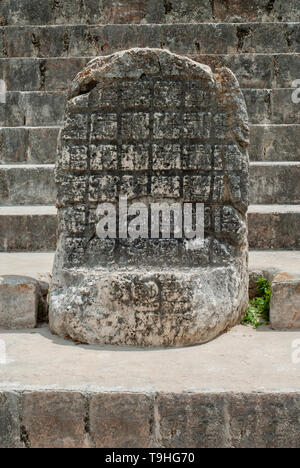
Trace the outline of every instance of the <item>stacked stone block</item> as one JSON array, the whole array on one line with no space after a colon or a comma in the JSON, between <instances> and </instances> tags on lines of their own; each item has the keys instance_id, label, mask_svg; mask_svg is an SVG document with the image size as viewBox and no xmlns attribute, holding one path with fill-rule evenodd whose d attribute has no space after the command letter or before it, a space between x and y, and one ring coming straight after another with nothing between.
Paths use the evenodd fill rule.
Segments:
<instances>
[{"instance_id":1,"label":"stacked stone block","mask_svg":"<svg viewBox=\"0 0 300 468\"><path fill-rule=\"evenodd\" d=\"M57 143L63 120L67 87L78 72L94 57L133 47L152 47L165 48L211 66L213 70L224 65L230 68L237 76L248 106L251 128L250 157L251 161L250 180L249 240L252 248L265 248L296 249L300 247L299 182L299 104L292 102L293 82L299 78L300 61L299 22L300 11L297 1L265 0L227 2L222 0L208 1L185 0L95 1L8 1L0 3L0 79L7 81L7 105L0 104L0 216L3 221L0 226L0 250L54 250L57 221L53 209L55 197L54 170ZM47 238L40 242L31 242L22 231L37 233L37 219L32 216L35 205L39 206L41 216L47 220ZM22 205L22 214L9 214L8 206ZM13 219L15 228L8 237L5 230L9 219Z\"/></svg>"}]
</instances>

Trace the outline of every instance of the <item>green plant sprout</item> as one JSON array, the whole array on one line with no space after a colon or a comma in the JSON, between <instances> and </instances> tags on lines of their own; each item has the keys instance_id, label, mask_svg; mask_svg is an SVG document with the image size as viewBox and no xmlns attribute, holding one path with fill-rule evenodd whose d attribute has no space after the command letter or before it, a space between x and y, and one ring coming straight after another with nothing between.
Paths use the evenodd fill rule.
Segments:
<instances>
[{"instance_id":1,"label":"green plant sprout","mask_svg":"<svg viewBox=\"0 0 300 468\"><path fill-rule=\"evenodd\" d=\"M257 297L249 301L249 306L247 312L242 321L242 325L252 325L255 330L260 326L269 324L270 307L271 289L271 284L267 279L263 278L259 278L256 282L257 286Z\"/></svg>"}]
</instances>

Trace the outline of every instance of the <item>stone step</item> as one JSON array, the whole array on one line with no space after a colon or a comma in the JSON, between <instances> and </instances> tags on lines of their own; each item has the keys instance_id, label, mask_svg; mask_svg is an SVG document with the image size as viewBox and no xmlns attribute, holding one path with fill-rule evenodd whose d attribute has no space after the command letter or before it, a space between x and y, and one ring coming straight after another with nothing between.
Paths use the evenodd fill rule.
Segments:
<instances>
[{"instance_id":1,"label":"stone step","mask_svg":"<svg viewBox=\"0 0 300 468\"><path fill-rule=\"evenodd\" d=\"M300 249L300 205L250 205L248 217L249 223L249 247L256 250L261 249L286 249L291 250Z\"/></svg>"},{"instance_id":2,"label":"stone step","mask_svg":"<svg viewBox=\"0 0 300 468\"><path fill-rule=\"evenodd\" d=\"M19 206L15 207L11 206L5 207L0 207L0 252L9 252L13 251L20 252L34 252L54 250L56 249L57 220L55 207L41 206ZM288 206L282 205L251 205L249 209L249 244L251 249L284 249L291 250L300 249L300 205L292 205Z\"/></svg>"},{"instance_id":3,"label":"stone step","mask_svg":"<svg viewBox=\"0 0 300 468\"><path fill-rule=\"evenodd\" d=\"M51 275L55 252L50 250L56 250L50 248L48 252L0 252L0 276L7 275L14 275L18 274L24 276L28 276L37 279L45 278ZM285 272L292 275L300 274L300 249L292 251L272 250L258 250L252 249L249 253L249 268L250 272L257 271L261 271L263 275L267 276L271 279L281 272Z\"/></svg>"},{"instance_id":4,"label":"stone step","mask_svg":"<svg viewBox=\"0 0 300 468\"><path fill-rule=\"evenodd\" d=\"M60 129L62 127L2 127L0 130L0 164L50 164L56 162L57 145ZM300 125L250 125L251 132L249 154L251 161L300 161L300 146L298 142L300 131Z\"/></svg>"},{"instance_id":5,"label":"stone step","mask_svg":"<svg viewBox=\"0 0 300 468\"><path fill-rule=\"evenodd\" d=\"M31 277L37 280L45 279L51 275L52 271L55 253L50 248L48 252L0 252L0 276L8 275L10 276L18 274L19 275ZM290 275L296 275L300 273L300 250L289 251L275 250L258 250L252 249L249 253L249 272L261 272L261 275L267 277L271 280L278 274L284 272Z\"/></svg>"},{"instance_id":6,"label":"stone step","mask_svg":"<svg viewBox=\"0 0 300 468\"><path fill-rule=\"evenodd\" d=\"M55 163L57 154L57 146L60 129L60 127L8 127L4 128L0 128L0 165L4 164L51 164Z\"/></svg>"},{"instance_id":7,"label":"stone step","mask_svg":"<svg viewBox=\"0 0 300 468\"><path fill-rule=\"evenodd\" d=\"M48 205L54 204L56 199L56 189L54 179L54 165L4 165L0 166L0 205L39 205L43 204Z\"/></svg>"},{"instance_id":8,"label":"stone step","mask_svg":"<svg viewBox=\"0 0 300 468\"><path fill-rule=\"evenodd\" d=\"M180 54L221 54L252 53L265 54L300 53L299 33L300 23L222 23L218 24L204 23L202 24L164 24L138 25L132 24L110 25L70 25L48 26L3 26L0 38L0 57L38 57L42 58L53 57L93 57L101 55L108 55L117 51L137 47L167 48L172 52Z\"/></svg>"},{"instance_id":9,"label":"stone step","mask_svg":"<svg viewBox=\"0 0 300 468\"><path fill-rule=\"evenodd\" d=\"M62 125L65 106L65 95L61 92L8 92L6 95L6 104L0 104L0 127L24 127L58 126Z\"/></svg>"},{"instance_id":10,"label":"stone step","mask_svg":"<svg viewBox=\"0 0 300 468\"><path fill-rule=\"evenodd\" d=\"M258 124L280 124L278 125L287 124L300 124L300 108L299 104L293 101L293 95L296 89L290 88L283 88L281 89L264 90L260 89L246 89L242 90L246 101L249 118L249 122L253 125Z\"/></svg>"},{"instance_id":11,"label":"stone step","mask_svg":"<svg viewBox=\"0 0 300 468\"><path fill-rule=\"evenodd\" d=\"M272 284L272 293L270 307L270 321L272 328L276 330L291 329L300 329L300 275L298 271L297 274L289 274L284 271L276 275Z\"/></svg>"},{"instance_id":12,"label":"stone step","mask_svg":"<svg viewBox=\"0 0 300 468\"><path fill-rule=\"evenodd\" d=\"M271 54L239 54L219 55L213 54L209 55L189 54L189 58L208 65L214 70L223 66L230 68L236 75L242 88L266 89L279 88L291 88L293 81L297 78L300 65L300 54L281 54L277 55ZM60 90L65 91L69 84L93 57L64 57L62 58L4 58L0 59L1 78L5 80L8 91L55 91Z\"/></svg>"},{"instance_id":13,"label":"stone step","mask_svg":"<svg viewBox=\"0 0 300 468\"><path fill-rule=\"evenodd\" d=\"M20 164L18 165L0 165L0 205L10 205L43 204L50 205L55 203L56 197L56 188L54 180L54 165L50 164L32 165ZM250 165L250 202L253 204L283 204L295 205L300 204L300 162L252 162Z\"/></svg>"},{"instance_id":14,"label":"stone step","mask_svg":"<svg viewBox=\"0 0 300 468\"><path fill-rule=\"evenodd\" d=\"M300 161L300 146L299 141L300 129L300 125L251 125L251 131L249 152L250 160L253 161Z\"/></svg>"},{"instance_id":15,"label":"stone step","mask_svg":"<svg viewBox=\"0 0 300 468\"><path fill-rule=\"evenodd\" d=\"M291 329L296 329L300 330L300 251L288 252L287 251L281 252L276 251L270 252L261 252L255 251L250 253L250 286L249 293L252 294L251 288L255 288L255 279L263 277L267 278L272 284L271 290L270 319L271 327L276 330ZM296 347L293 353L297 353Z\"/></svg>"},{"instance_id":16,"label":"stone step","mask_svg":"<svg viewBox=\"0 0 300 468\"><path fill-rule=\"evenodd\" d=\"M292 275L300 272L300 250L290 251L271 250L265 251L258 250L252 249L254 250L250 250L249 257L249 269L251 272L256 271L260 271L262 275L268 277L271 281L277 274L281 272L285 272ZM16 257L20 254L16 254Z\"/></svg>"},{"instance_id":17,"label":"stone step","mask_svg":"<svg viewBox=\"0 0 300 468\"><path fill-rule=\"evenodd\" d=\"M157 448L234 447L299 448L299 346L300 332L275 332L266 327L257 331L247 327L238 326L220 337L204 345L175 349L142 350L79 345L51 335L47 327L21 331L1 331L2 354L0 394L0 447L37 447L41 448L80 447L132 448L141 447Z\"/></svg>"},{"instance_id":18,"label":"stone step","mask_svg":"<svg viewBox=\"0 0 300 468\"><path fill-rule=\"evenodd\" d=\"M14 251L21 252L31 252L50 251L56 249L56 237L57 225L56 208L53 206L29 206L7 207L0 206L0 252ZM19 274L17 271L13 274Z\"/></svg>"},{"instance_id":19,"label":"stone step","mask_svg":"<svg viewBox=\"0 0 300 468\"><path fill-rule=\"evenodd\" d=\"M54 258L54 252L45 253L0 253L0 327L14 329L33 327L40 321L47 320L47 305L46 301ZM272 284L271 319L271 326L276 329L293 328L300 328L300 300L299 288L300 280L300 251L272 251L250 251L249 258L249 271L250 275L249 294L251 298L256 296L256 284L257 278L267 278ZM8 314L8 309L13 305L11 300L7 300L13 295L15 304ZM7 297L7 288L10 292Z\"/></svg>"},{"instance_id":20,"label":"stone step","mask_svg":"<svg viewBox=\"0 0 300 468\"><path fill-rule=\"evenodd\" d=\"M49 278L52 272L54 257L53 249L49 249L49 252L36 252L0 253L0 276L9 275L7 276L17 275L26 276L38 280Z\"/></svg>"},{"instance_id":21,"label":"stone step","mask_svg":"<svg viewBox=\"0 0 300 468\"><path fill-rule=\"evenodd\" d=\"M252 162L250 165L250 202L253 204L300 204L300 162Z\"/></svg>"},{"instance_id":22,"label":"stone step","mask_svg":"<svg viewBox=\"0 0 300 468\"><path fill-rule=\"evenodd\" d=\"M56 199L56 188L54 180L54 165L50 164L32 165L0 165L0 205L39 205L43 204L48 205L54 204ZM300 162L255 162L250 164L250 200L252 204L272 204L295 205L300 204Z\"/></svg>"},{"instance_id":23,"label":"stone step","mask_svg":"<svg viewBox=\"0 0 300 468\"><path fill-rule=\"evenodd\" d=\"M214 22L247 22L300 21L300 14L295 1L290 2L281 1L268 3L264 0L255 0L250 4L246 0L230 3L219 0L200 2L196 0L178 0L169 3L164 0L141 0L137 2L133 0L105 0L99 3L92 0L86 0L82 2L75 2L71 0L59 0L54 3L50 0L4 0L0 7L0 25L31 25L36 24L40 25L55 24L87 24L162 23L191 23Z\"/></svg>"},{"instance_id":24,"label":"stone step","mask_svg":"<svg viewBox=\"0 0 300 468\"><path fill-rule=\"evenodd\" d=\"M49 126L59 126L63 124L63 119L65 107L65 92L61 91L54 91L50 92L38 91L15 92L11 91L6 93L6 104L0 104L0 127L18 127L28 126L32 127ZM246 101L249 115L249 121L252 125L259 124L263 125L274 124L284 124L293 125L300 124L300 105L292 101L292 96L295 90L292 88L285 88L283 89L264 90L258 89L242 89Z\"/></svg>"}]
</instances>

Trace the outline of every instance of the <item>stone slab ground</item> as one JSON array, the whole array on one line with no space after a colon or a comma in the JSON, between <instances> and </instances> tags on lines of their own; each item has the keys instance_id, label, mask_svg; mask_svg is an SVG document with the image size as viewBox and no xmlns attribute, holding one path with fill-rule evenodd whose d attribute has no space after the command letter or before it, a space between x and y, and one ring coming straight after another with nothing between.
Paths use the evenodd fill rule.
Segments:
<instances>
[{"instance_id":1,"label":"stone slab ground","mask_svg":"<svg viewBox=\"0 0 300 468\"><path fill-rule=\"evenodd\" d=\"M275 332L266 327L259 330L239 326L208 344L187 348L146 350L78 345L54 336L45 328L22 331L0 331L2 350L6 347L6 364L2 357L0 385L0 447L170 447L184 448L201 447L300 447L300 399L299 379L300 369L300 352L294 346L300 343L300 332Z\"/></svg>"},{"instance_id":2,"label":"stone slab ground","mask_svg":"<svg viewBox=\"0 0 300 468\"><path fill-rule=\"evenodd\" d=\"M262 327L257 331L247 327L238 326L210 343L201 346L173 349L134 349L77 345L50 334L48 326L40 328L16 331L0 330L0 447L178 447L182 448L209 447L300 447L300 330L275 331L268 327ZM44 278L51 272L54 253L0 253L0 273L29 275L37 279ZM280 271L294 276L299 272L300 252L276 252L250 252L250 271L272 278Z\"/></svg>"},{"instance_id":3,"label":"stone slab ground","mask_svg":"<svg viewBox=\"0 0 300 468\"><path fill-rule=\"evenodd\" d=\"M21 275L30 276L36 279L44 278L51 274L54 257L54 252L24 252L12 253L0 252L0 275ZM260 251L250 251L249 256L249 271L258 270L265 274L269 273L275 275L280 272L286 272L292 274L300 273L300 250L293 251L264 250Z\"/></svg>"}]
</instances>

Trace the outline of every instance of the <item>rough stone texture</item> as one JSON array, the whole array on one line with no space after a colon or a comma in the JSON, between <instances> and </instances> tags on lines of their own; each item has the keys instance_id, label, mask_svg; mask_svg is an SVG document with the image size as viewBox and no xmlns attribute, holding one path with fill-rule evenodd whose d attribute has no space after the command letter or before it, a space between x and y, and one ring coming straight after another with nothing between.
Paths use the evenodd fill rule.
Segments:
<instances>
[{"instance_id":1,"label":"rough stone texture","mask_svg":"<svg viewBox=\"0 0 300 468\"><path fill-rule=\"evenodd\" d=\"M37 323L39 292L38 284L34 279L26 277L16 276L0 276L0 327L10 329L34 328Z\"/></svg>"},{"instance_id":2,"label":"rough stone texture","mask_svg":"<svg viewBox=\"0 0 300 468\"><path fill-rule=\"evenodd\" d=\"M0 107L0 125L3 127L16 127L20 126L31 127L56 127L62 125L65 107L65 97L62 91L40 92L28 92L24 93L19 91L15 92L7 92L7 104ZM299 112L297 104L290 103L294 89L275 90L253 89L243 89L243 94L245 98L249 112L249 117L251 124L258 125L280 124L284 123L288 125L299 125L300 119ZM282 110L277 108L282 105Z\"/></svg>"},{"instance_id":3,"label":"rough stone texture","mask_svg":"<svg viewBox=\"0 0 300 468\"><path fill-rule=\"evenodd\" d=\"M28 57L32 58L63 57L92 57L112 54L125 48L142 47L166 48L175 53L193 55L219 54L223 55L228 54L295 54L300 53L299 32L299 23L290 23L234 24L189 24L161 25L157 24L145 25L103 25L93 26L83 25L61 26L18 26L4 27L0 36L0 57L7 58Z\"/></svg>"},{"instance_id":4,"label":"rough stone texture","mask_svg":"<svg viewBox=\"0 0 300 468\"><path fill-rule=\"evenodd\" d=\"M281 448L287 447L296 448L300 445L299 430L300 419L299 412L299 395L257 394L213 394L177 395L158 396L158 411L160 418L158 446L174 448Z\"/></svg>"},{"instance_id":5,"label":"rough stone texture","mask_svg":"<svg viewBox=\"0 0 300 468\"><path fill-rule=\"evenodd\" d=\"M59 126L62 124L65 105L65 101L64 94L61 92L50 93L42 92L12 92L14 91L6 93L6 104L0 105L0 127L36 127Z\"/></svg>"},{"instance_id":6,"label":"rough stone texture","mask_svg":"<svg viewBox=\"0 0 300 468\"><path fill-rule=\"evenodd\" d=\"M55 207L33 206L19 206L15 207L11 206L2 207L0 209L0 252L15 251L15 252L38 251L55 251L57 240L57 217Z\"/></svg>"},{"instance_id":7,"label":"rough stone texture","mask_svg":"<svg viewBox=\"0 0 300 468\"><path fill-rule=\"evenodd\" d=\"M300 441L299 435L300 415L300 404L299 395L295 394L290 394L282 395L275 393L267 395L263 394L241 395L230 396L229 399L228 411L230 415L230 424L231 446L237 448L294 448L299 447Z\"/></svg>"},{"instance_id":8,"label":"rough stone texture","mask_svg":"<svg viewBox=\"0 0 300 468\"><path fill-rule=\"evenodd\" d=\"M300 400L299 393L245 393L225 392L177 393L159 393L156 397L155 408L149 407L148 401L154 400L155 394L141 394L117 393L112 392L80 395L79 393L67 391L42 391L34 392L26 391L23 396L16 392L2 392L0 396L0 448L7 448L161 448L299 448ZM95 402L101 402L105 411L97 412L89 420L88 413L96 409ZM138 412L135 416L135 408L128 405L128 401L138 401ZM22 400L22 408L18 410L18 399ZM139 416L139 409L146 413ZM100 420L103 412L105 420ZM93 428L100 432L95 433Z\"/></svg>"},{"instance_id":9,"label":"rough stone texture","mask_svg":"<svg viewBox=\"0 0 300 468\"><path fill-rule=\"evenodd\" d=\"M258 296L259 295L258 290L257 280L261 278L267 279L271 284L277 272L278 271L270 266L268 268L264 269L258 269L250 270L249 273L249 298L252 299Z\"/></svg>"},{"instance_id":10,"label":"rough stone texture","mask_svg":"<svg viewBox=\"0 0 300 468\"><path fill-rule=\"evenodd\" d=\"M1 366L0 399L0 445L45 446L89 446L171 448L216 447L300 447L300 416L299 363L293 362L291 353L298 352L291 344L300 339L300 331L284 331L280 333L263 326L258 332L249 327L238 326L219 338L201 346L151 350L84 346L53 336L46 327L28 331L0 331L0 339L6 341L8 364ZM268 253L272 257L278 262L278 255ZM7 427L13 430L8 434Z\"/></svg>"},{"instance_id":11,"label":"rough stone texture","mask_svg":"<svg viewBox=\"0 0 300 468\"><path fill-rule=\"evenodd\" d=\"M143 394L117 393L115 394L97 394L92 396L90 404L90 433L94 443L97 448L146 448L150 446L151 426L151 421L153 413L153 403L151 398Z\"/></svg>"},{"instance_id":12,"label":"rough stone texture","mask_svg":"<svg viewBox=\"0 0 300 468\"><path fill-rule=\"evenodd\" d=\"M228 433L226 430L226 414L224 410L224 397L222 394L192 395L185 394L181 395L163 395L158 397L157 402L158 409L157 411L160 417L160 423L158 445L160 446L174 448L187 448L198 447L207 448L228 447Z\"/></svg>"},{"instance_id":13,"label":"rough stone texture","mask_svg":"<svg viewBox=\"0 0 300 468\"><path fill-rule=\"evenodd\" d=\"M234 75L226 68L214 75L208 67L161 50L134 49L96 60L78 75L71 87L57 166L59 225L60 236L56 258L50 305L50 324L53 332L86 343L140 345L149 346L194 344L210 340L239 321L247 304L247 275L246 271L247 243L245 216L248 204L248 158L247 149L249 132L245 104ZM115 203L121 194L128 195L129 200L155 202L168 198L173 201L204 203L206 240L202 248L188 251L185 241L173 239L112 239L100 240L96 235L96 207L103 201ZM170 161L170 147L178 157Z\"/></svg>"},{"instance_id":14,"label":"rough stone texture","mask_svg":"<svg viewBox=\"0 0 300 468\"><path fill-rule=\"evenodd\" d=\"M287 395L283 397L275 394L265 395L261 394L212 394L180 395L168 395L159 397L158 401L160 420L160 446L175 448L271 448L298 447L300 442L298 431L300 422L299 409L299 397L295 395Z\"/></svg>"},{"instance_id":15,"label":"rough stone texture","mask_svg":"<svg viewBox=\"0 0 300 468\"><path fill-rule=\"evenodd\" d=\"M82 2L71 0L37 0L3 0L0 9L0 24L4 25L11 24L81 24L104 24L109 23L113 24L132 23L159 23L164 22L165 11L164 6L164 0L86 0Z\"/></svg>"},{"instance_id":16,"label":"rough stone texture","mask_svg":"<svg viewBox=\"0 0 300 468\"><path fill-rule=\"evenodd\" d=\"M272 284L272 292L270 308L270 320L272 328L277 329L300 329L300 276L282 272L276 275Z\"/></svg>"},{"instance_id":17,"label":"rough stone texture","mask_svg":"<svg viewBox=\"0 0 300 468\"><path fill-rule=\"evenodd\" d=\"M19 412L18 403L18 397L17 393L11 392L0 392L0 448L21 448L22 444L20 438L20 433L21 433Z\"/></svg>"},{"instance_id":18,"label":"rough stone texture","mask_svg":"<svg viewBox=\"0 0 300 468\"><path fill-rule=\"evenodd\" d=\"M186 51L189 58L208 65L213 69L220 68L225 66L231 69L237 77L242 89L264 89L291 88L293 82L298 75L300 54L258 54L254 53L246 54L234 53L225 55L212 53L203 55L200 50L203 46L199 43L199 52L195 53L195 45L192 41ZM88 57L85 52L83 57L27 58L0 58L1 78L5 80L8 91L65 91L69 81L73 80L74 76L82 70L93 57ZM177 45L172 43L170 47L171 51Z\"/></svg>"},{"instance_id":19,"label":"rough stone texture","mask_svg":"<svg viewBox=\"0 0 300 468\"><path fill-rule=\"evenodd\" d=\"M271 204L296 205L300 204L300 162L258 162L256 163L251 163L250 194L250 200L252 204Z\"/></svg>"},{"instance_id":20,"label":"rough stone texture","mask_svg":"<svg viewBox=\"0 0 300 468\"><path fill-rule=\"evenodd\" d=\"M300 249L300 205L254 205L250 207L248 216L249 228L249 244L251 249L294 249L292 250Z\"/></svg>"},{"instance_id":21,"label":"rough stone texture","mask_svg":"<svg viewBox=\"0 0 300 468\"><path fill-rule=\"evenodd\" d=\"M300 146L298 141L298 137L300 130L300 125L256 125L251 127L251 131L249 152L250 160L255 161L300 161Z\"/></svg>"},{"instance_id":22,"label":"rough stone texture","mask_svg":"<svg viewBox=\"0 0 300 468\"><path fill-rule=\"evenodd\" d=\"M262 21L266 22L281 21L290 21L294 22L299 21L300 17L299 12L299 7L297 4L297 0L250 0L252 1L244 0L214 0L214 15L217 21L232 22L255 22Z\"/></svg>"},{"instance_id":23,"label":"rough stone texture","mask_svg":"<svg viewBox=\"0 0 300 468\"><path fill-rule=\"evenodd\" d=\"M25 164L48 164L55 163L57 150L57 142L60 129L56 128L43 127L37 128L28 128L8 127L0 129L0 165L12 164L16 164L20 163Z\"/></svg>"},{"instance_id":24,"label":"rough stone texture","mask_svg":"<svg viewBox=\"0 0 300 468\"><path fill-rule=\"evenodd\" d=\"M7 448L116 448L279 448L299 448L300 402L299 393L287 392L253 392L245 393L227 392L157 393L156 402L150 409L147 402L156 399L154 394L136 394L107 392L87 393L83 396L79 393L68 391L40 391L36 392L26 391L23 395L18 392L2 392L0 396L0 448ZM96 409L95 402L101 402L104 410L96 413L89 420L88 413ZM128 401L138 401L138 414L134 414L136 408L128 406ZM22 400L22 408L18 409L17 399ZM140 418L139 410L145 411ZM104 412L104 420L100 419ZM93 427L99 432L95 433Z\"/></svg>"},{"instance_id":25,"label":"rough stone texture","mask_svg":"<svg viewBox=\"0 0 300 468\"><path fill-rule=\"evenodd\" d=\"M86 433L85 420L88 410L88 405L84 396L79 393L57 392L34 392L30 393L24 393L22 400L22 411L21 409L23 432L26 446L32 448L88 448L90 445L88 434Z\"/></svg>"},{"instance_id":26,"label":"rough stone texture","mask_svg":"<svg viewBox=\"0 0 300 468\"><path fill-rule=\"evenodd\" d=\"M40 204L50 205L55 203L56 195L56 189L53 174L53 167L49 165L0 165L0 204L3 205L42 205Z\"/></svg>"},{"instance_id":27,"label":"rough stone texture","mask_svg":"<svg viewBox=\"0 0 300 468\"><path fill-rule=\"evenodd\" d=\"M75 2L71 0L58 0L54 2L50 0L2 0L0 8L0 25L17 24L80 24L101 24L110 23L114 24L127 23L184 23L219 22L248 22L299 21L300 17L297 0L253 0L249 1L245 0L133 0L86 0L82 2Z\"/></svg>"}]
</instances>

